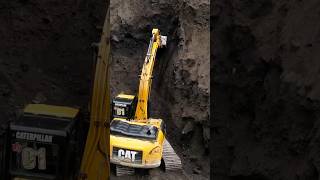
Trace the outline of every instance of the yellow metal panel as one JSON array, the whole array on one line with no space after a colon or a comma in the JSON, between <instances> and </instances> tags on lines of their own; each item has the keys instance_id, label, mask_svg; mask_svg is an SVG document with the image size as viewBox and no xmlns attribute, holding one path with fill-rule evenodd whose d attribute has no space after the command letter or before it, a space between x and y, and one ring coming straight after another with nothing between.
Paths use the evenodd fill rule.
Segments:
<instances>
[{"instance_id":1,"label":"yellow metal panel","mask_svg":"<svg viewBox=\"0 0 320 180\"><path fill-rule=\"evenodd\" d=\"M42 115L46 115L59 117L64 118L73 118L78 114L79 110L79 109L68 107L62 106L58 106L42 104L29 104L25 107L24 112L33 114Z\"/></svg>"},{"instance_id":2,"label":"yellow metal panel","mask_svg":"<svg viewBox=\"0 0 320 180\"><path fill-rule=\"evenodd\" d=\"M109 174L110 170L109 165L109 145L109 132L110 112L109 97L110 99L109 84L109 62L110 48L109 35L110 29L109 16L110 18L108 3L106 8L108 9L104 24L102 35L100 40L95 72L94 79L91 104L90 113L90 125L88 134L84 153L82 158L80 174L81 174L79 179L96 180L105 180L109 179Z\"/></svg>"},{"instance_id":3,"label":"yellow metal panel","mask_svg":"<svg viewBox=\"0 0 320 180\"><path fill-rule=\"evenodd\" d=\"M118 120L129 121L127 119L123 118L113 118L113 120Z\"/></svg>"},{"instance_id":4,"label":"yellow metal panel","mask_svg":"<svg viewBox=\"0 0 320 180\"><path fill-rule=\"evenodd\" d=\"M130 99L134 99L135 96L134 95L120 94L118 95L117 96L117 97L122 98Z\"/></svg>"}]
</instances>

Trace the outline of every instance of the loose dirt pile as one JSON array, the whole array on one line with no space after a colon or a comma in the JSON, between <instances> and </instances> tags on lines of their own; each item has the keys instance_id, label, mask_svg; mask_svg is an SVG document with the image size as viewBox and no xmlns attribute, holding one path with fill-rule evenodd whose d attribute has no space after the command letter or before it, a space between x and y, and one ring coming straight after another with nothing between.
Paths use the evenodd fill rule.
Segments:
<instances>
[{"instance_id":1,"label":"loose dirt pile","mask_svg":"<svg viewBox=\"0 0 320 180\"><path fill-rule=\"evenodd\" d=\"M111 92L113 96L121 92L137 94L139 83L139 78L151 35L152 28L159 28L163 35L168 35L168 45L166 49L160 50L154 70L154 78L151 95L151 116L155 118L161 118L166 121L169 140L182 158L186 175L195 178L209 178L208 144L210 135L209 130L209 97L210 91L209 84L210 80L209 73L209 0L195 0L191 1L179 0L154 0L150 1L140 0L129 1L125 0L111 0L111 40L112 44ZM164 179L172 179L181 177L181 175L170 176L171 178L164 175L159 176Z\"/></svg>"},{"instance_id":2,"label":"loose dirt pile","mask_svg":"<svg viewBox=\"0 0 320 180\"><path fill-rule=\"evenodd\" d=\"M319 21L320 2L316 0L302 1L270 0L255 1L247 0L229 1L215 1L215 7L213 11L214 35L214 57L213 76L215 105L214 112L214 124L213 141L214 170L216 179L244 179L248 180L263 179L278 180L282 179L289 180L302 179L314 180L319 179L320 168L319 139L319 100L320 96L319 83L320 63L319 59L320 25Z\"/></svg>"}]
</instances>

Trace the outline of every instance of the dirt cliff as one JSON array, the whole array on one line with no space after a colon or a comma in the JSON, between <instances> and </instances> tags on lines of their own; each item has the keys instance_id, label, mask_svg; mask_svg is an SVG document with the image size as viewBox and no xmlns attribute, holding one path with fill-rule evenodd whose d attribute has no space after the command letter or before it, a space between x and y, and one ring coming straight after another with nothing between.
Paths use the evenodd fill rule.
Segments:
<instances>
[{"instance_id":1,"label":"dirt cliff","mask_svg":"<svg viewBox=\"0 0 320 180\"><path fill-rule=\"evenodd\" d=\"M314 180L319 179L319 111L319 72L320 64L318 60L319 52L319 34L320 30L319 17L320 3L316 0L305 1L267 0L258 1L244 0L237 0L233 1L215 1L215 6L213 10L214 36L213 64L214 111L213 150L215 179L245 179L252 180L256 179L289 180L303 179Z\"/></svg>"},{"instance_id":2,"label":"dirt cliff","mask_svg":"<svg viewBox=\"0 0 320 180\"><path fill-rule=\"evenodd\" d=\"M14 0L7 2L0 2L0 36L1 40L0 47L0 115L2 122L12 119L15 110L20 109L27 103L36 102L83 107L87 106L89 98L91 73L92 69L92 56L91 43L99 41L101 29L106 11L105 1L73 1L71 0L45 1Z\"/></svg>"}]
</instances>

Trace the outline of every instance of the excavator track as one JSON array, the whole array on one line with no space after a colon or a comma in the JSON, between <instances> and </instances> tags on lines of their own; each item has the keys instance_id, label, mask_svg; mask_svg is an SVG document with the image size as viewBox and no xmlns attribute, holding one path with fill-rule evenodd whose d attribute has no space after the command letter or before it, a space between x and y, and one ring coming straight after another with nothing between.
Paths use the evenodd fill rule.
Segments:
<instances>
[{"instance_id":1,"label":"excavator track","mask_svg":"<svg viewBox=\"0 0 320 180\"><path fill-rule=\"evenodd\" d=\"M164 161L165 167L165 171L181 171L182 169L182 165L180 157L176 154L174 150L168 141L165 138L163 145L163 153L162 157Z\"/></svg>"},{"instance_id":2,"label":"excavator track","mask_svg":"<svg viewBox=\"0 0 320 180\"><path fill-rule=\"evenodd\" d=\"M121 176L134 175L135 173L135 172L134 168L127 167L119 165L116 165L116 176Z\"/></svg>"}]
</instances>

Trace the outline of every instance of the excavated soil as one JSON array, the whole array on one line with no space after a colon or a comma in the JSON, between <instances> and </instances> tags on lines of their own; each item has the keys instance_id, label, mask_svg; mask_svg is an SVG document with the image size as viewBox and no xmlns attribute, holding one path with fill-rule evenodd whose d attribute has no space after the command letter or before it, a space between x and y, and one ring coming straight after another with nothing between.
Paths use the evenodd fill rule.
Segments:
<instances>
[{"instance_id":1,"label":"excavated soil","mask_svg":"<svg viewBox=\"0 0 320 180\"><path fill-rule=\"evenodd\" d=\"M111 94L114 96L121 92L137 94L139 83L139 78L151 35L152 28L159 28L162 34L168 37L167 48L159 50L157 59L154 70L154 76L151 95L151 117L164 119L167 124L168 139L182 159L184 169L183 173L165 173L158 170L152 170L151 175L142 175L130 178L163 179L209 179L209 140L210 136L209 129L209 97L210 91L209 84L210 80L209 41L209 0L195 0L191 1L181 0L154 0L150 1L140 0L126 1L128 0L111 0L111 47L112 51L111 80ZM131 177L126 177L118 178L112 177L112 179L126 179Z\"/></svg>"},{"instance_id":2,"label":"excavated soil","mask_svg":"<svg viewBox=\"0 0 320 180\"><path fill-rule=\"evenodd\" d=\"M104 21L106 10L105 2L102 0L94 2L90 1L56 0L42 1L15 0L6 2L0 2L0 82L0 117L2 122L12 119L15 111L27 104L33 102L40 102L53 104L83 107L87 106L89 94L92 69L93 52L91 48L91 42L99 42L101 29Z\"/></svg>"},{"instance_id":3,"label":"excavated soil","mask_svg":"<svg viewBox=\"0 0 320 180\"><path fill-rule=\"evenodd\" d=\"M320 97L319 84L320 60L319 62L320 30L319 16L320 8L320 2L316 0L303 1L269 0L254 1L250 0L228 0L224 1L215 1L213 12L214 35L213 42L213 60L214 116L214 121L212 146L213 152L213 170L215 179L244 180L318 180L320 171L319 136L319 103Z\"/></svg>"},{"instance_id":4,"label":"excavated soil","mask_svg":"<svg viewBox=\"0 0 320 180\"><path fill-rule=\"evenodd\" d=\"M15 112L22 109L26 104L33 103L43 103L76 107L87 109L89 99L92 70L93 54L91 43L100 41L100 36L106 12L106 0L100 0L95 1L77 0L11 0L9 1L0 1L0 101L0 118L1 126L7 122L15 119ZM1 151L3 151L3 144L1 144Z\"/></svg>"}]
</instances>

